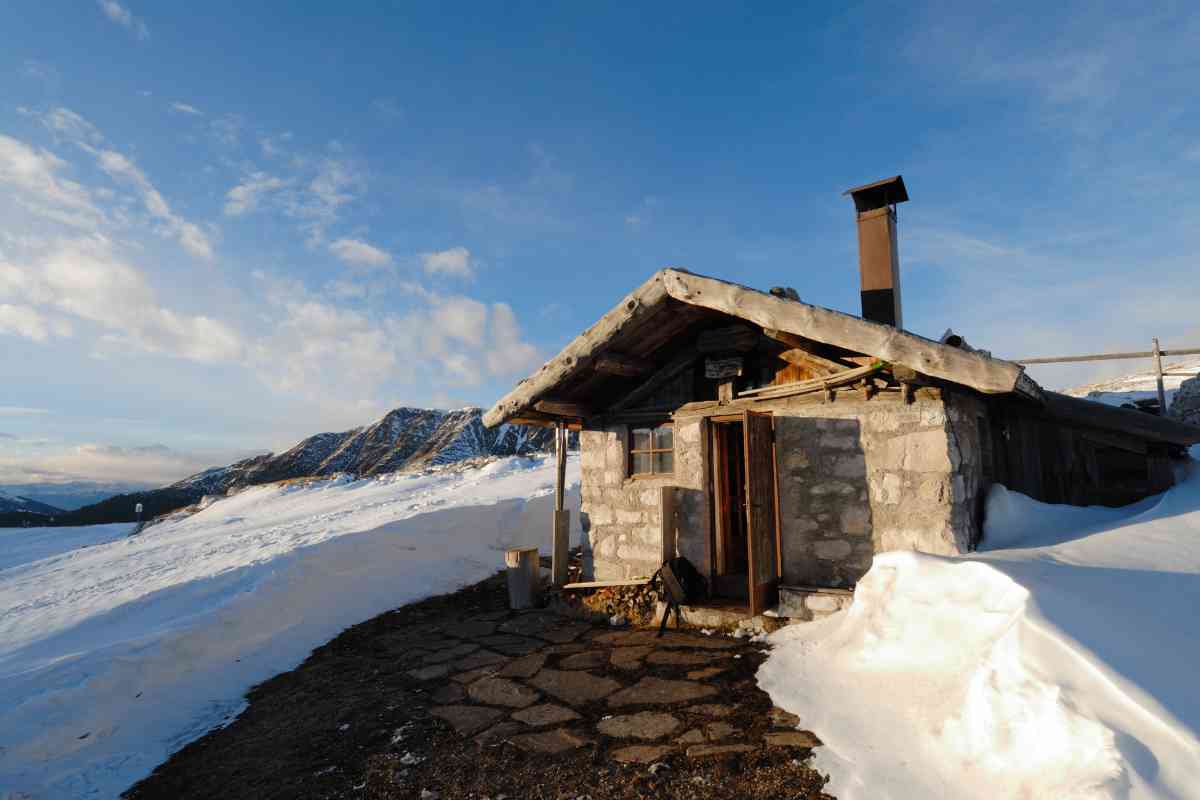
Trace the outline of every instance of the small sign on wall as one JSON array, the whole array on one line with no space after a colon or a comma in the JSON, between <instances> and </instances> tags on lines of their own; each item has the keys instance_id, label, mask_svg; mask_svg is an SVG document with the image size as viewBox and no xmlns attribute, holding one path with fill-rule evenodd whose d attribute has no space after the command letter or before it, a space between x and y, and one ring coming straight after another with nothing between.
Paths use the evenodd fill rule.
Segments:
<instances>
[{"instance_id":1,"label":"small sign on wall","mask_svg":"<svg viewBox=\"0 0 1200 800\"><path fill-rule=\"evenodd\" d=\"M743 370L743 357L732 357L721 359L708 358L705 362L705 377L709 379L725 379L742 376Z\"/></svg>"}]
</instances>

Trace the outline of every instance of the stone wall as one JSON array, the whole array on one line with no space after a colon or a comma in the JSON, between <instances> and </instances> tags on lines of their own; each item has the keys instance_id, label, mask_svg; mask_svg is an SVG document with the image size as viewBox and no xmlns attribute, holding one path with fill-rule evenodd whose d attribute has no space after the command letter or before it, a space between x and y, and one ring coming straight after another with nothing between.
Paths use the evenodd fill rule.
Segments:
<instances>
[{"instance_id":1,"label":"stone wall","mask_svg":"<svg viewBox=\"0 0 1200 800\"><path fill-rule=\"evenodd\" d=\"M867 401L849 392L828 405L805 397L760 403L754 408L775 414L781 529L783 584L796 586L851 587L870 568L874 553L908 548L941 555L967 552L978 539L977 499L983 488L977 416L984 413L982 402L968 394L944 398L938 390L922 389L910 405L891 392ZM678 551L707 573L710 568L710 513L706 493L708 462L702 417L677 419L675 437L675 476L634 480L625 475L625 425L584 431L580 439L583 474L582 503L586 563L597 581L653 574L661 560L660 486L677 486Z\"/></svg>"},{"instance_id":2,"label":"stone wall","mask_svg":"<svg viewBox=\"0 0 1200 800\"><path fill-rule=\"evenodd\" d=\"M699 565L707 560L708 501L704 491L706 463L701 420L695 419L675 424L675 473L669 476L635 479L627 476L626 449L628 426L618 425L582 430L580 441L582 477L581 522L584 533L584 570L593 580L616 580L652 575L662 563L662 524L660 510L660 489L664 486L675 487L678 529L687 533L679 537L679 553Z\"/></svg>"}]
</instances>

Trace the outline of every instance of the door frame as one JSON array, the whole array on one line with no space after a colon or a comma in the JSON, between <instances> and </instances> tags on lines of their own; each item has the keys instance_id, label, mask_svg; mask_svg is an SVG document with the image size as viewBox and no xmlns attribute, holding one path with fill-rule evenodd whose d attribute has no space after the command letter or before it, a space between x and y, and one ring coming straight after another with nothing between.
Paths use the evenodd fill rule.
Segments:
<instances>
[{"instance_id":1,"label":"door frame","mask_svg":"<svg viewBox=\"0 0 1200 800\"><path fill-rule=\"evenodd\" d=\"M707 418L710 450L712 459L709 476L710 507L712 511L710 578L714 580L725 573L727 559L724 550L726 542L725 520L728 513L727 502L729 491L727 480L729 452L722 442L722 424L737 423L742 425L743 449L743 504L746 514L747 546L745 575L748 601L752 615L762 614L771 604L771 595L776 591L781 575L782 550L778 490L778 471L774 432L774 415L769 412L744 411L740 413L715 415ZM772 427L770 450L770 498L768 512L774 532L767 537L774 552L774 570L767 581L760 581L759 586L768 586L767 591L757 590L754 584L754 537L750 515L750 478L751 458L749 420L751 415L770 418Z\"/></svg>"}]
</instances>

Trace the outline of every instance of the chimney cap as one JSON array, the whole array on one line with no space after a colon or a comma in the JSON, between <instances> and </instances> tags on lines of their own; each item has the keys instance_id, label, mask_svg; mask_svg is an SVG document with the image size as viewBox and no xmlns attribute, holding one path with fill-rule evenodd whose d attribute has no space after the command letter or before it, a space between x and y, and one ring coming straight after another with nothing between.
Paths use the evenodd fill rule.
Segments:
<instances>
[{"instance_id":1,"label":"chimney cap","mask_svg":"<svg viewBox=\"0 0 1200 800\"><path fill-rule=\"evenodd\" d=\"M850 195L855 203L856 210L860 213L908 201L908 195L901 175L891 177L846 190L842 195Z\"/></svg>"}]
</instances>

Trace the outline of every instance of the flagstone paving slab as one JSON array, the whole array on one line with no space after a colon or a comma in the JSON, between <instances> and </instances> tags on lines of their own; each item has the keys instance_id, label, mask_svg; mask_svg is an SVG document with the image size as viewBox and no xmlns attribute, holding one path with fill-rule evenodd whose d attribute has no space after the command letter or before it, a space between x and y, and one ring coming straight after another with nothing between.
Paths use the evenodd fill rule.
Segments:
<instances>
[{"instance_id":1,"label":"flagstone paving slab","mask_svg":"<svg viewBox=\"0 0 1200 800\"><path fill-rule=\"evenodd\" d=\"M690 712L716 718L730 715L733 711L731 706L719 704L699 704L690 706L687 710Z\"/></svg>"},{"instance_id":2,"label":"flagstone paving slab","mask_svg":"<svg viewBox=\"0 0 1200 800\"><path fill-rule=\"evenodd\" d=\"M463 671L476 669L482 667L501 665L507 663L510 659L503 655L487 650L478 650L453 663L454 670Z\"/></svg>"},{"instance_id":3,"label":"flagstone paving slab","mask_svg":"<svg viewBox=\"0 0 1200 800\"><path fill-rule=\"evenodd\" d=\"M710 744L706 745L693 745L688 747L685 754L690 758L696 758L708 756L715 756L732 755L752 752L757 749L755 746L746 744L733 744L715 745Z\"/></svg>"},{"instance_id":4,"label":"flagstone paving slab","mask_svg":"<svg viewBox=\"0 0 1200 800\"><path fill-rule=\"evenodd\" d=\"M608 736L619 738L636 738L648 740L658 739L668 735L680 727L681 723L677 718L667 713L645 711L632 714L609 717L600 721L596 726L598 731Z\"/></svg>"},{"instance_id":5,"label":"flagstone paving slab","mask_svg":"<svg viewBox=\"0 0 1200 800\"><path fill-rule=\"evenodd\" d=\"M496 666L486 666L460 673L452 676L452 680L458 683L465 685L469 684L486 677L494 677L498 672L499 668Z\"/></svg>"},{"instance_id":6,"label":"flagstone paving slab","mask_svg":"<svg viewBox=\"0 0 1200 800\"><path fill-rule=\"evenodd\" d=\"M691 729L678 738L676 741L681 744L694 744L703 743L707 740L702 729Z\"/></svg>"},{"instance_id":7,"label":"flagstone paving slab","mask_svg":"<svg viewBox=\"0 0 1200 800\"><path fill-rule=\"evenodd\" d=\"M693 666L710 663L715 660L726 658L726 654L709 652L693 652L678 650L660 650L648 654L645 659L648 664L676 666Z\"/></svg>"},{"instance_id":8,"label":"flagstone paving slab","mask_svg":"<svg viewBox=\"0 0 1200 800\"><path fill-rule=\"evenodd\" d=\"M764 742L769 747L784 747L813 748L823 746L821 740L814 734L808 731L783 731L781 732L769 732L764 735Z\"/></svg>"},{"instance_id":9,"label":"flagstone paving slab","mask_svg":"<svg viewBox=\"0 0 1200 800\"><path fill-rule=\"evenodd\" d=\"M538 672L545 664L547 657L543 651L515 659L498 672L498 676L513 678L530 678Z\"/></svg>"},{"instance_id":10,"label":"flagstone paving slab","mask_svg":"<svg viewBox=\"0 0 1200 800\"><path fill-rule=\"evenodd\" d=\"M670 752L672 748L666 745L634 745L625 747L612 751L611 757L621 763L645 764L657 761Z\"/></svg>"},{"instance_id":11,"label":"flagstone paving slab","mask_svg":"<svg viewBox=\"0 0 1200 800\"><path fill-rule=\"evenodd\" d=\"M538 727L566 722L580 719L580 715L571 709L551 703L543 703L513 713L512 718L531 727Z\"/></svg>"},{"instance_id":12,"label":"flagstone paving slab","mask_svg":"<svg viewBox=\"0 0 1200 800\"><path fill-rule=\"evenodd\" d=\"M497 709L478 706L456 705L434 707L429 713L434 716L444 720L454 727L457 732L465 736L469 736L478 732L491 725L503 716L504 712Z\"/></svg>"},{"instance_id":13,"label":"flagstone paving slab","mask_svg":"<svg viewBox=\"0 0 1200 800\"><path fill-rule=\"evenodd\" d=\"M583 671L562 671L545 668L528 681L531 685L571 705L578 705L602 699L622 688L621 684L611 678L599 677Z\"/></svg>"},{"instance_id":14,"label":"flagstone paving slab","mask_svg":"<svg viewBox=\"0 0 1200 800\"><path fill-rule=\"evenodd\" d=\"M612 665L618 669L634 671L641 668L643 658L654 650L653 646L647 645L640 646L616 647L611 651L610 661Z\"/></svg>"},{"instance_id":15,"label":"flagstone paving slab","mask_svg":"<svg viewBox=\"0 0 1200 800\"><path fill-rule=\"evenodd\" d=\"M777 707L773 707L770 712L770 721L773 727L794 729L798 727L801 721L799 716L790 712L784 710Z\"/></svg>"},{"instance_id":16,"label":"flagstone paving slab","mask_svg":"<svg viewBox=\"0 0 1200 800\"><path fill-rule=\"evenodd\" d=\"M525 730L524 726L509 721L505 721L496 724L474 737L474 741L481 746L491 746L499 744L509 739Z\"/></svg>"},{"instance_id":17,"label":"flagstone paving slab","mask_svg":"<svg viewBox=\"0 0 1200 800\"><path fill-rule=\"evenodd\" d=\"M464 620L447 626L442 629L447 635L467 639L472 639L493 634L497 628L497 623L481 619Z\"/></svg>"},{"instance_id":18,"label":"flagstone paving slab","mask_svg":"<svg viewBox=\"0 0 1200 800\"><path fill-rule=\"evenodd\" d=\"M436 703L441 705L458 703L464 699L467 694L461 685L452 682L438 688L430 694L430 698Z\"/></svg>"},{"instance_id":19,"label":"flagstone paving slab","mask_svg":"<svg viewBox=\"0 0 1200 800\"><path fill-rule=\"evenodd\" d=\"M721 674L727 671L729 667L711 667L703 669L690 671L686 674L687 678L693 680L705 680Z\"/></svg>"},{"instance_id":20,"label":"flagstone paving slab","mask_svg":"<svg viewBox=\"0 0 1200 800\"><path fill-rule=\"evenodd\" d=\"M472 643L462 643L453 647L445 648L432 653L424 657L424 663L438 663L461 659L479 649L479 645Z\"/></svg>"},{"instance_id":21,"label":"flagstone paving slab","mask_svg":"<svg viewBox=\"0 0 1200 800\"><path fill-rule=\"evenodd\" d=\"M419 681L426 681L444 677L450 672L450 666L446 664L438 664L408 671L409 675Z\"/></svg>"},{"instance_id":22,"label":"flagstone paving slab","mask_svg":"<svg viewBox=\"0 0 1200 800\"><path fill-rule=\"evenodd\" d=\"M475 640L492 649L509 656L524 656L541 649L545 645L542 641L525 637L508 634L496 634Z\"/></svg>"},{"instance_id":23,"label":"flagstone paving slab","mask_svg":"<svg viewBox=\"0 0 1200 800\"><path fill-rule=\"evenodd\" d=\"M608 705L615 707L630 705L662 705L685 702L711 696L717 693L716 689L707 685L690 681L672 680L653 677L644 677L635 685L617 692L608 697Z\"/></svg>"},{"instance_id":24,"label":"flagstone paving slab","mask_svg":"<svg viewBox=\"0 0 1200 800\"><path fill-rule=\"evenodd\" d=\"M537 702L540 698L540 694L527 687L508 679L497 677L490 677L481 679L470 684L467 693L474 701L490 705L517 708L523 708Z\"/></svg>"},{"instance_id":25,"label":"flagstone paving slab","mask_svg":"<svg viewBox=\"0 0 1200 800\"><path fill-rule=\"evenodd\" d=\"M608 654L602 650L592 650L566 656L558 662L558 668L566 670L593 669L603 666L608 660Z\"/></svg>"},{"instance_id":26,"label":"flagstone paving slab","mask_svg":"<svg viewBox=\"0 0 1200 800\"><path fill-rule=\"evenodd\" d=\"M704 727L704 731L706 738L710 741L717 741L730 738L739 732L734 726L724 722L707 723Z\"/></svg>"},{"instance_id":27,"label":"flagstone paving slab","mask_svg":"<svg viewBox=\"0 0 1200 800\"><path fill-rule=\"evenodd\" d=\"M543 753L554 754L574 749L589 744L591 740L567 729L555 729L550 731L520 735L510 738L513 744L526 750Z\"/></svg>"}]
</instances>

